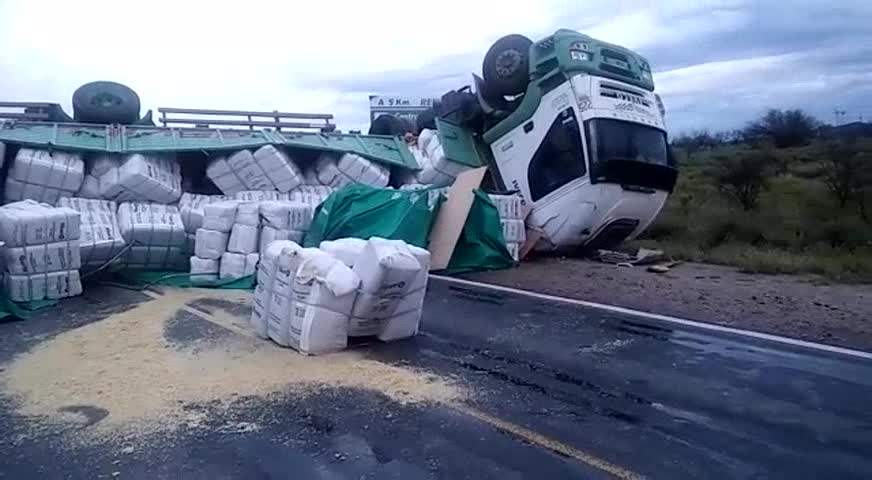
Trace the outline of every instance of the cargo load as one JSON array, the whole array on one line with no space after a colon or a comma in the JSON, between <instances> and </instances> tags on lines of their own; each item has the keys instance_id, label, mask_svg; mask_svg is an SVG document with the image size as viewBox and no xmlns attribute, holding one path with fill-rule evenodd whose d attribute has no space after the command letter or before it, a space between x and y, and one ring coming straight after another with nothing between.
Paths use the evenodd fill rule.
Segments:
<instances>
[{"instance_id":1,"label":"cargo load","mask_svg":"<svg viewBox=\"0 0 872 480\"><path fill-rule=\"evenodd\" d=\"M165 204L177 203L182 194L180 166L174 158L149 154L134 153L125 157L120 165L112 168L100 177L100 197L118 202L151 202Z\"/></svg>"},{"instance_id":2,"label":"cargo load","mask_svg":"<svg viewBox=\"0 0 872 480\"><path fill-rule=\"evenodd\" d=\"M123 252L126 244L120 232L117 220L117 204L112 201L96 199L62 197L57 206L69 208L79 212L81 216L80 237L81 263L83 269L88 270L99 268L114 259Z\"/></svg>"},{"instance_id":3,"label":"cargo load","mask_svg":"<svg viewBox=\"0 0 872 480\"><path fill-rule=\"evenodd\" d=\"M127 202L119 205L117 217L120 231L128 247L128 252L124 257L124 264L131 268L161 270L186 268L189 260L185 253L186 236L179 211L176 206L151 203Z\"/></svg>"},{"instance_id":4,"label":"cargo load","mask_svg":"<svg viewBox=\"0 0 872 480\"><path fill-rule=\"evenodd\" d=\"M85 164L86 174L80 188L76 194L76 197L83 198L101 199L100 184L100 177L114 168L118 167L121 162L120 156L115 154L98 154L93 157L85 159Z\"/></svg>"},{"instance_id":5,"label":"cargo load","mask_svg":"<svg viewBox=\"0 0 872 480\"><path fill-rule=\"evenodd\" d=\"M179 201L179 208L183 224L187 233L196 233L197 229L202 228L204 213L204 206L213 203L229 200L229 197L222 195L204 195L188 193L183 193Z\"/></svg>"},{"instance_id":6,"label":"cargo load","mask_svg":"<svg viewBox=\"0 0 872 480\"><path fill-rule=\"evenodd\" d=\"M80 154L56 151L52 152L28 148L21 148L15 156L7 174L5 186L5 201L10 202L28 199L54 205L61 196L74 196L81 186L84 178L84 163Z\"/></svg>"},{"instance_id":7,"label":"cargo load","mask_svg":"<svg viewBox=\"0 0 872 480\"><path fill-rule=\"evenodd\" d=\"M79 241L80 231L80 213L67 207L54 207L31 200L25 200L0 207L0 240L6 244L3 252L5 272L3 286L6 296L13 301L31 301L62 298L81 294L82 288L78 270L81 264Z\"/></svg>"},{"instance_id":8,"label":"cargo load","mask_svg":"<svg viewBox=\"0 0 872 480\"><path fill-rule=\"evenodd\" d=\"M324 153L318 159L315 168L315 175L319 184L337 189L352 184L362 184L380 188L387 186L391 172L386 168L358 155L349 153L344 154L338 158L333 154Z\"/></svg>"}]
</instances>

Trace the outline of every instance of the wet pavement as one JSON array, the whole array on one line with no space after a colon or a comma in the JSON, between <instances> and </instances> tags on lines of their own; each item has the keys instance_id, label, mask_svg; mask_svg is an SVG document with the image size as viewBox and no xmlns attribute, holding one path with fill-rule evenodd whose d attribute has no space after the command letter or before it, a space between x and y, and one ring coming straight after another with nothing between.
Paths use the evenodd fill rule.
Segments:
<instances>
[{"instance_id":1,"label":"wet pavement","mask_svg":"<svg viewBox=\"0 0 872 480\"><path fill-rule=\"evenodd\" d=\"M400 405L373 391L331 387L303 397L285 394L239 399L239 406L207 416L207 426L151 436L144 447L129 452L122 443L108 443L70 450L61 440L61 431L32 432L6 396L0 396L0 478L398 478L666 478L872 478L872 362L735 336L673 326L640 318L433 280L428 295L422 334L413 340L388 344L364 344L353 347L380 361L426 369L459 380L474 395L461 403L448 405ZM141 293L95 286L82 297L64 302L61 307L24 321L0 324L0 361L4 361L63 331L95 321L149 298ZM233 337L236 333L182 310L164 331L168 341L183 344L202 338ZM74 428L87 429L110 413L95 405L69 405L90 421ZM245 318L247 307L211 301L201 307L219 307ZM190 404L184 408L208 411L213 406Z\"/></svg>"}]
</instances>

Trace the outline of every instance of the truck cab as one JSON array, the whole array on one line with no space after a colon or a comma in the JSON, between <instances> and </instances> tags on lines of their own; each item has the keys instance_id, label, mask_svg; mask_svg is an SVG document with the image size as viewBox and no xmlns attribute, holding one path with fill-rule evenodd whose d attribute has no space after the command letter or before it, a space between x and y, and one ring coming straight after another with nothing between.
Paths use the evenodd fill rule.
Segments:
<instances>
[{"instance_id":1,"label":"truck cab","mask_svg":"<svg viewBox=\"0 0 872 480\"><path fill-rule=\"evenodd\" d=\"M553 35L526 46L514 36L504 37L490 49L483 65L484 79L475 76L476 99L484 119L479 122L464 121L467 128L483 125L471 134L479 145L478 152L489 165L496 189L518 191L530 212L527 221L528 228L540 232L539 249L556 249L581 246L607 248L634 237L650 225L663 206L677 179L677 171L668 146L663 104L655 93L649 64L644 58L625 48L599 41L575 31L559 30ZM519 90L518 68L526 69L526 84Z\"/></svg>"}]
</instances>

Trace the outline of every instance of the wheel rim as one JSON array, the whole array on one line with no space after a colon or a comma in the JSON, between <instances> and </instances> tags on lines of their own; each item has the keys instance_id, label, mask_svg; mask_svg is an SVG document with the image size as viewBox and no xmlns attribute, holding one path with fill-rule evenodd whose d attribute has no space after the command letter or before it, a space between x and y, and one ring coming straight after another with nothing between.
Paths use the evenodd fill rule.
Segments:
<instances>
[{"instance_id":1,"label":"wheel rim","mask_svg":"<svg viewBox=\"0 0 872 480\"><path fill-rule=\"evenodd\" d=\"M103 108L118 106L122 103L120 98L110 94L102 93L97 95L92 98L91 104L100 107L105 107Z\"/></svg>"},{"instance_id":2,"label":"wheel rim","mask_svg":"<svg viewBox=\"0 0 872 480\"><path fill-rule=\"evenodd\" d=\"M508 78L515 74L519 69L522 63L522 53L514 49L509 49L499 54L496 59L495 64L495 71L500 78Z\"/></svg>"}]
</instances>

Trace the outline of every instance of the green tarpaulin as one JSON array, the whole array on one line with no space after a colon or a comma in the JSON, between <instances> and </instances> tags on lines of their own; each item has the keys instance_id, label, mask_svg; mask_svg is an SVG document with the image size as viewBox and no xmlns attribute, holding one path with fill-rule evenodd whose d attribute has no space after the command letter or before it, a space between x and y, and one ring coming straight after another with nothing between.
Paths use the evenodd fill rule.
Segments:
<instances>
[{"instance_id":1,"label":"green tarpaulin","mask_svg":"<svg viewBox=\"0 0 872 480\"><path fill-rule=\"evenodd\" d=\"M376 188L360 185L353 185L334 193L318 208L304 243L305 247L318 247L322 241L350 237L366 239L375 237L401 240L426 249L430 232L444 197L433 194L432 190L416 190L410 191ZM456 273L510 268L515 263L506 248L498 211L485 192L476 191L474 201L449 265L444 273Z\"/></svg>"}]
</instances>

